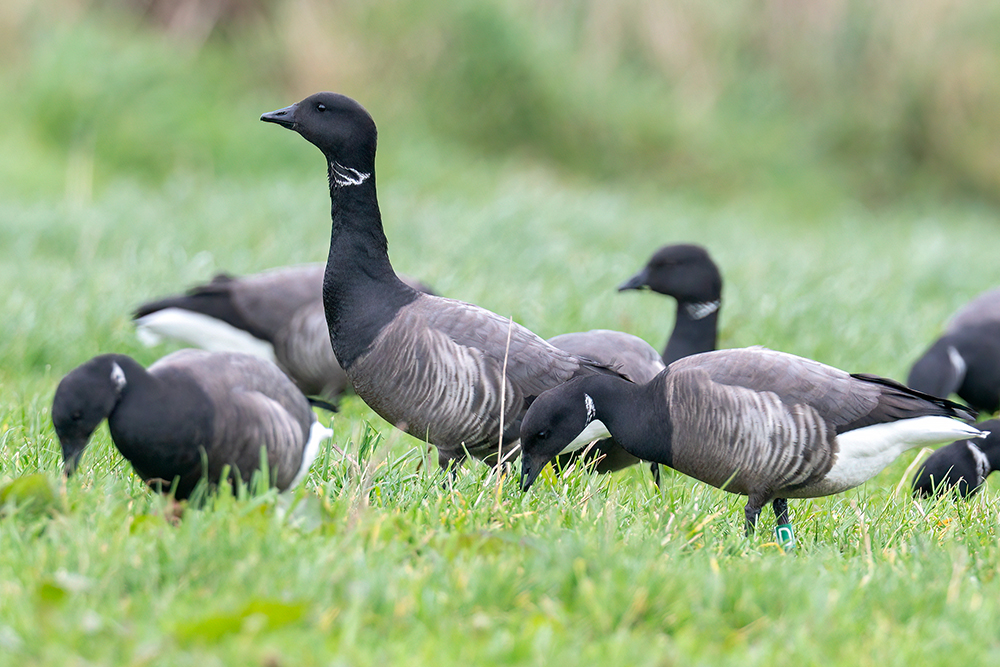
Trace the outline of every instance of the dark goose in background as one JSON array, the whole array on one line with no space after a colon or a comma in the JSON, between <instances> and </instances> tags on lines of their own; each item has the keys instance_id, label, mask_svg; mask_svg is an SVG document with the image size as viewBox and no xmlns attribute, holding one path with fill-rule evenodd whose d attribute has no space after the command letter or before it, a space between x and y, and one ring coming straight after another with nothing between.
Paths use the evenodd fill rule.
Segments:
<instances>
[{"instance_id":1,"label":"dark goose in background","mask_svg":"<svg viewBox=\"0 0 1000 667\"><path fill-rule=\"evenodd\" d=\"M771 501L780 525L788 524L787 498L814 497L838 493L866 482L907 449L950 442L957 438L982 437L983 433L959 419L974 418L974 412L952 402L922 394L893 381L869 375L853 375L811 360L758 347L707 352L678 360L644 386L606 377L577 378L536 398L522 422L522 489L529 489L542 467L594 419L601 420L617 443L634 456L663 464L728 492L749 496L745 511L748 528L753 527L763 506Z\"/></svg>"},{"instance_id":2,"label":"dark goose in background","mask_svg":"<svg viewBox=\"0 0 1000 667\"><path fill-rule=\"evenodd\" d=\"M978 493L988 476L1000 467L1000 420L995 419L978 423L976 427L990 434L984 439L962 440L938 449L925 461L913 480L913 494L918 497L925 497L953 492L962 497L968 497Z\"/></svg>"},{"instance_id":3,"label":"dark goose in background","mask_svg":"<svg viewBox=\"0 0 1000 667\"><path fill-rule=\"evenodd\" d=\"M907 384L917 390L940 396L956 394L974 408L982 412L994 414L1000 409L1000 288L982 293L958 311L949 322L944 333L913 365L908 376Z\"/></svg>"},{"instance_id":4,"label":"dark goose in background","mask_svg":"<svg viewBox=\"0 0 1000 667\"><path fill-rule=\"evenodd\" d=\"M211 282L191 288L186 294L170 296L140 305L133 314L139 337L147 345L158 344L162 338L170 338L211 351L244 352L275 362L296 384L304 394L321 397L335 405L342 393L349 388L349 382L332 349L322 301L322 287L325 264L316 263L280 268L240 277L219 274ZM401 276L402 280L415 289L430 293L429 287L414 279Z\"/></svg>"},{"instance_id":5,"label":"dark goose in background","mask_svg":"<svg viewBox=\"0 0 1000 667\"><path fill-rule=\"evenodd\" d=\"M292 106L262 115L261 119L293 130L321 150L326 160L331 201L332 232L323 288L324 305L332 346L358 396L389 423L437 447L441 467L464 459L466 452L479 459L493 460L500 448L504 456L514 449L527 400L575 376L612 372L601 365L557 349L523 327L478 306L418 292L398 279L389 261L376 192L375 161L377 131L373 119L361 105L342 94L317 93Z\"/></svg>"},{"instance_id":6,"label":"dark goose in background","mask_svg":"<svg viewBox=\"0 0 1000 667\"><path fill-rule=\"evenodd\" d=\"M249 355L186 349L165 356L146 369L127 355L107 354L93 358L67 374L59 384L53 400L52 418L64 455L64 473L72 475L94 430L106 418L113 442L141 478L149 483L160 481L166 491L176 479L176 498L186 499L203 476L211 483L218 482L226 465L246 483L260 467L262 446L265 450L272 484L284 491L303 478L318 451L319 442L332 433L318 422L306 398L276 365ZM203 470L203 454L209 468Z\"/></svg>"},{"instance_id":7,"label":"dark goose in background","mask_svg":"<svg viewBox=\"0 0 1000 667\"><path fill-rule=\"evenodd\" d=\"M711 351L716 349L719 311L721 304L722 278L717 266L703 247L690 244L678 244L661 247L650 259L643 269L618 287L618 291L647 289L675 298L677 302L675 324L662 355L663 362L668 365L678 359L694 354Z\"/></svg>"}]
</instances>

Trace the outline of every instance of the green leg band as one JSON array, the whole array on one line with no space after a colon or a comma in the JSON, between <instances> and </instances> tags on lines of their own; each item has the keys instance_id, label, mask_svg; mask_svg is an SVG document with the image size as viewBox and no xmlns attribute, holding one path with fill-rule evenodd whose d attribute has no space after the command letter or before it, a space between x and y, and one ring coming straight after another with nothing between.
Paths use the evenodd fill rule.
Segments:
<instances>
[{"instance_id":1,"label":"green leg band","mask_svg":"<svg viewBox=\"0 0 1000 667\"><path fill-rule=\"evenodd\" d=\"M777 541L786 551L795 548L795 540L792 526L789 522L785 524L780 524L776 526L776 533Z\"/></svg>"}]
</instances>

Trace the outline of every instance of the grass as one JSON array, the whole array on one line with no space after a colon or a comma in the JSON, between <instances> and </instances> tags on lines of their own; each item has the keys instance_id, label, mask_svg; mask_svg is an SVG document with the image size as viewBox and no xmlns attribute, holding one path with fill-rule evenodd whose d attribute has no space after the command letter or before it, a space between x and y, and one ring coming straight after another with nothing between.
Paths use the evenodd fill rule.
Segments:
<instances>
[{"instance_id":1,"label":"grass","mask_svg":"<svg viewBox=\"0 0 1000 667\"><path fill-rule=\"evenodd\" d=\"M965 504L912 502L905 492L909 456L860 489L833 498L791 503L801 545L786 555L772 542L773 519L766 513L758 537L743 538L741 500L674 474L659 493L640 467L600 479L577 470L560 478L548 473L526 497L508 480L499 487L482 466L469 465L452 491L443 490L423 446L388 427L352 397L333 421L336 442L367 464L359 471L327 450L303 487L289 496L224 497L172 524L163 501L144 490L100 429L76 478L63 483L47 406L59 377L101 350L119 350L148 363L168 349L142 349L134 339L127 312L140 301L206 278L219 269L244 272L323 257L328 215L321 160L304 144L301 158L316 169L306 181L196 181L178 175L156 189L122 181L84 205L58 201L7 202L4 213L4 310L0 412L0 481L41 473L59 493L40 513L14 507L0 523L0 644L8 664L254 664L463 663L558 664L610 660L646 664L904 664L915 660L983 662L997 657L1000 604L998 509L993 490ZM709 207L650 189L585 187L523 164L471 165L451 183L446 172L404 176L429 154L410 155L405 148L385 151L388 175L379 182L390 247L397 268L425 278L442 293L480 303L548 335L600 326L634 331L659 346L670 326L670 304L650 294L618 295L612 289L663 242L705 242L722 266L726 280L721 343L728 346L762 343L845 367L901 377L951 310L1000 279L990 251L998 233L989 210L955 207L873 212L850 207L804 224L760 203Z\"/></svg>"},{"instance_id":2,"label":"grass","mask_svg":"<svg viewBox=\"0 0 1000 667\"><path fill-rule=\"evenodd\" d=\"M800 546L786 554L772 541L773 519L766 511L757 537L743 537L741 499L671 473L658 491L640 467L609 476L545 471L528 496L471 463L449 490L442 487L425 446L387 426L354 397L332 421L336 443L362 464L354 467L331 449L322 452L305 483L292 493L224 494L178 520L174 508L142 487L100 428L72 481L63 480L48 408L58 379L94 354L118 350L149 364L172 347L142 348L127 315L136 304L209 278L218 269L241 273L326 257L329 207L320 155L293 134L256 122L258 114L294 100L246 70L224 85L225 57L206 46L217 67L193 68L146 34L105 40L92 26L62 39L35 31L26 69L4 71L3 79L27 85L22 110L0 138L6 159L0 169L0 276L0 493L0 665L256 665L451 664L822 665L994 664L1000 656L1000 515L995 486L967 503L911 500L906 492L914 456L905 456L872 481L841 496L790 503ZM559 166L577 150L560 134L552 161L526 151L494 152L482 141L445 139L403 112L419 88L399 91L401 109L392 109L387 92L372 92L380 128L379 189L392 260L398 270L421 277L443 294L481 304L546 336L599 327L634 332L660 347L672 323L672 304L653 295L613 292L661 243L704 243L722 267L725 280L721 346L763 344L849 369L902 378L951 311L998 282L996 208L912 191L872 208L832 187L798 188L823 180L792 161L770 187L680 190L633 172L611 181ZM80 53L89 48L97 64L138 52L146 64L108 69L108 96L86 86ZM715 140L720 160L744 166L750 143ZM114 100L127 123L88 127L103 100ZM532 91L562 107L552 72L544 68ZM517 40L503 32L491 46L508 54ZM471 9L460 18L482 28L482 15ZM128 142L155 131L145 147ZM73 82L66 103L55 94Z\"/></svg>"}]
</instances>

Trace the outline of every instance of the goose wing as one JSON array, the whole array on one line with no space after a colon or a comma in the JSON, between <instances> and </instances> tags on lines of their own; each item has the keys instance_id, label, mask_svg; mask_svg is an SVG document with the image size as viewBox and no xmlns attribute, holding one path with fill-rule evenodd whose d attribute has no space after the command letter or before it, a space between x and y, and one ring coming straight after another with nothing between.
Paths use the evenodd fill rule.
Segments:
<instances>
[{"instance_id":1,"label":"goose wing","mask_svg":"<svg viewBox=\"0 0 1000 667\"><path fill-rule=\"evenodd\" d=\"M645 384L662 371L665 366L659 353L648 342L634 335L612 330L596 329L585 332L577 332L564 334L548 339L549 343L563 350L581 357L589 358L619 371L638 384Z\"/></svg>"},{"instance_id":2,"label":"goose wing","mask_svg":"<svg viewBox=\"0 0 1000 667\"><path fill-rule=\"evenodd\" d=\"M248 481L251 473L259 467L262 446L266 449L269 466L279 488L285 488L299 470L304 446L316 417L304 396L278 367L271 363L249 355L234 353L212 353L188 348L167 356L151 366L149 371L155 375L171 370L184 372L199 385L213 404L213 435L209 452L209 479L217 479L225 465L237 468L244 480Z\"/></svg>"}]
</instances>

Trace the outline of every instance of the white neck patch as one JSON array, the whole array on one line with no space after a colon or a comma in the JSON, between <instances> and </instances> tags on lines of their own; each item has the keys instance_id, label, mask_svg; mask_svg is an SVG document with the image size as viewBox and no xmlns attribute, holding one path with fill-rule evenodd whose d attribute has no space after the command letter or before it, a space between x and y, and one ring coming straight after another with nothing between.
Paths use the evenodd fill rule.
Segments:
<instances>
[{"instance_id":1,"label":"white neck patch","mask_svg":"<svg viewBox=\"0 0 1000 667\"><path fill-rule=\"evenodd\" d=\"M596 409L593 400L586 392L584 396L585 400L585 405L587 413L586 424L590 424L593 420L596 414Z\"/></svg>"},{"instance_id":2,"label":"white neck patch","mask_svg":"<svg viewBox=\"0 0 1000 667\"><path fill-rule=\"evenodd\" d=\"M355 186L361 184L370 177L371 173L364 173L352 168L344 166L336 162L329 162L331 178L336 186Z\"/></svg>"},{"instance_id":3,"label":"white neck patch","mask_svg":"<svg viewBox=\"0 0 1000 667\"><path fill-rule=\"evenodd\" d=\"M111 370L110 378L116 387L116 391L120 393L127 383L125 374L123 370L117 362L113 362Z\"/></svg>"},{"instance_id":4,"label":"white neck patch","mask_svg":"<svg viewBox=\"0 0 1000 667\"><path fill-rule=\"evenodd\" d=\"M988 458L982 450L970 441L966 443L976 462L977 474L978 478L976 481L976 485L982 484L990 472L990 466Z\"/></svg>"},{"instance_id":5,"label":"white neck patch","mask_svg":"<svg viewBox=\"0 0 1000 667\"><path fill-rule=\"evenodd\" d=\"M957 378L961 381L965 376L967 365L964 359L954 346L949 345L947 349L949 359L955 371Z\"/></svg>"},{"instance_id":6,"label":"white neck patch","mask_svg":"<svg viewBox=\"0 0 1000 667\"><path fill-rule=\"evenodd\" d=\"M684 307L688 315L695 320L700 320L716 312L720 306L720 300L716 300L708 302L690 303L686 303Z\"/></svg>"}]
</instances>

